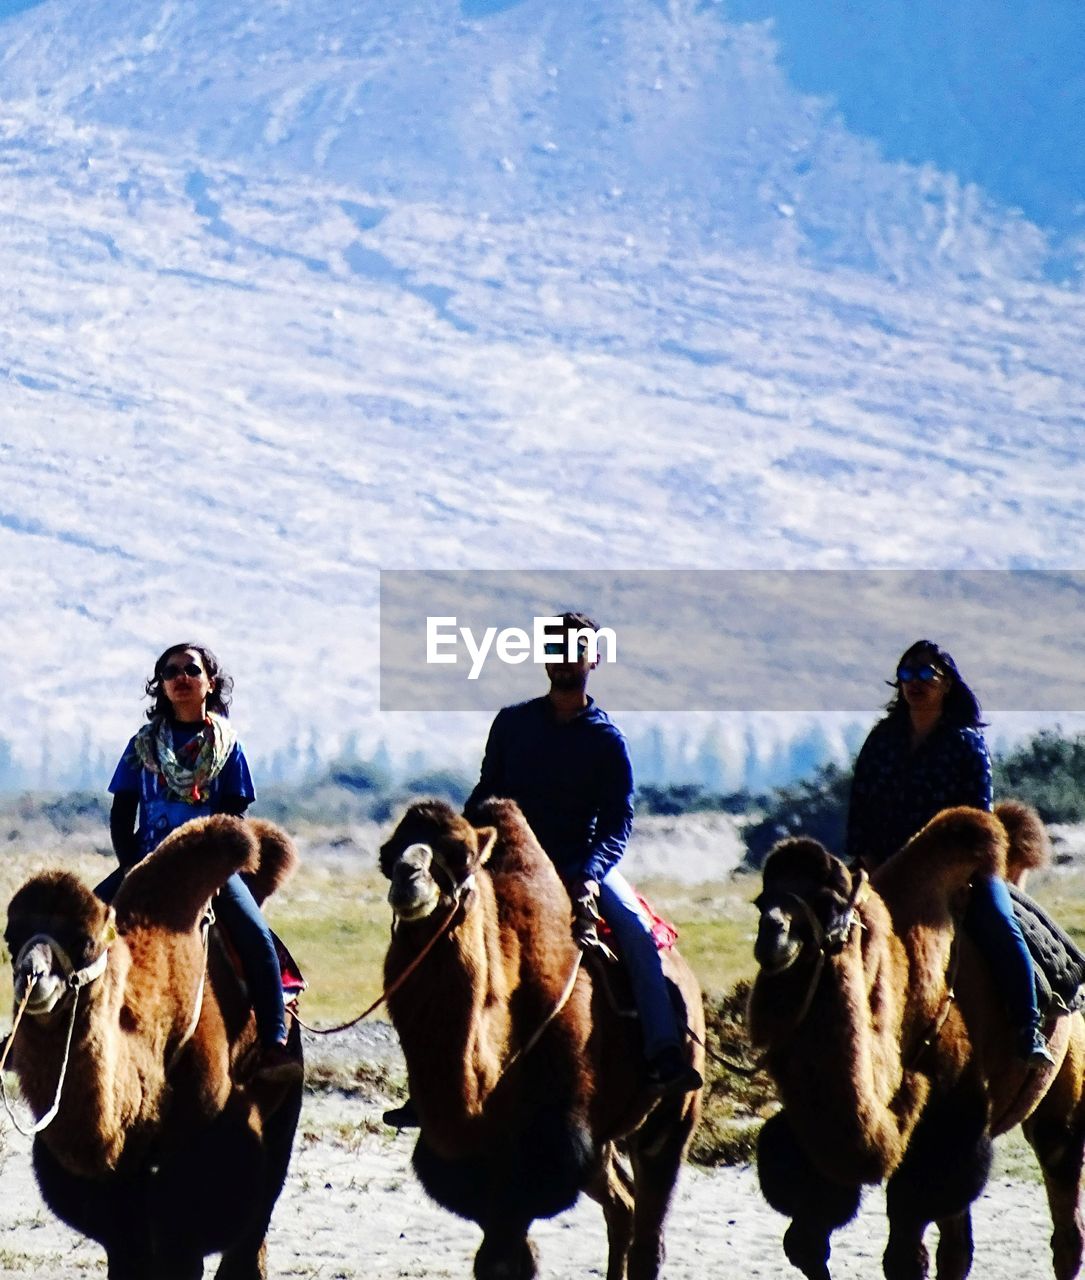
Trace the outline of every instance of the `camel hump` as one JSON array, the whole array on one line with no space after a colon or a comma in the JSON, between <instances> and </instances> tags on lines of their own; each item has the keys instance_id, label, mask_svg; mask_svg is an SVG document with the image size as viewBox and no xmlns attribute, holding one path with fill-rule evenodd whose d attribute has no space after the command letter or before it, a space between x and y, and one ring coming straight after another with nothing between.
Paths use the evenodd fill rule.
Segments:
<instances>
[{"instance_id":1,"label":"camel hump","mask_svg":"<svg viewBox=\"0 0 1085 1280\"><path fill-rule=\"evenodd\" d=\"M261 904L291 878L298 866L300 859L296 844L283 829L272 822L262 819L246 819L247 824L257 839L259 863L255 871L244 872L244 878L257 903Z\"/></svg>"},{"instance_id":2,"label":"camel hump","mask_svg":"<svg viewBox=\"0 0 1085 1280\"><path fill-rule=\"evenodd\" d=\"M1039 869L1049 864L1051 853L1050 841L1045 825L1035 809L1017 800L1008 800L999 803L995 808L995 814L1005 829L1009 842L1006 877L1014 883L1022 883L1028 871Z\"/></svg>"},{"instance_id":3,"label":"camel hump","mask_svg":"<svg viewBox=\"0 0 1085 1280\"><path fill-rule=\"evenodd\" d=\"M904 847L885 862L874 875L874 883L882 892L902 877L907 881L920 877L923 881L940 884L947 892L962 888L976 875L1005 876L1009 838L1003 824L994 814L970 807L961 806L940 811Z\"/></svg>"},{"instance_id":4,"label":"camel hump","mask_svg":"<svg viewBox=\"0 0 1085 1280\"><path fill-rule=\"evenodd\" d=\"M491 871L495 873L505 870L509 861L527 858L546 866L550 866L550 860L543 850L517 803L511 799L501 798L488 798L473 808L472 821L492 827L497 831L496 851L490 865Z\"/></svg>"},{"instance_id":5,"label":"camel hump","mask_svg":"<svg viewBox=\"0 0 1085 1280\"><path fill-rule=\"evenodd\" d=\"M189 821L170 833L149 855L129 871L118 890L114 902L119 927L122 932L136 925L161 925L184 933L196 927L210 898L237 872L258 873L260 864L260 840L247 821L228 815L214 815Z\"/></svg>"}]
</instances>

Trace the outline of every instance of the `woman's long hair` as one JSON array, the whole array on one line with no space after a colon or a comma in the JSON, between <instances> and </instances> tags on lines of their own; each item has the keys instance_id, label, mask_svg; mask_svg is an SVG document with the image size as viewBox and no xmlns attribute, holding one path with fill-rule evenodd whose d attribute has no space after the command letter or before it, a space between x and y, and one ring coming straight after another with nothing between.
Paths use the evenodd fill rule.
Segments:
<instances>
[{"instance_id":1,"label":"woman's long hair","mask_svg":"<svg viewBox=\"0 0 1085 1280\"><path fill-rule=\"evenodd\" d=\"M214 653L207 646L193 642L183 642L169 646L156 660L152 677L146 681L145 693L153 702L146 714L148 720L172 716L172 707L163 688L162 672L172 656L190 650L199 654L211 686L206 702L206 710L228 717L233 685L233 679L222 667Z\"/></svg>"},{"instance_id":2,"label":"woman's long hair","mask_svg":"<svg viewBox=\"0 0 1085 1280\"><path fill-rule=\"evenodd\" d=\"M979 700L961 676L953 657L937 643L925 639L915 641L902 655L896 666L917 665L925 661L943 671L950 681L942 707L941 722L953 727L980 729L985 725ZM887 705L887 719L898 720L908 718L908 708L894 671L894 679L887 682L897 691Z\"/></svg>"}]
</instances>

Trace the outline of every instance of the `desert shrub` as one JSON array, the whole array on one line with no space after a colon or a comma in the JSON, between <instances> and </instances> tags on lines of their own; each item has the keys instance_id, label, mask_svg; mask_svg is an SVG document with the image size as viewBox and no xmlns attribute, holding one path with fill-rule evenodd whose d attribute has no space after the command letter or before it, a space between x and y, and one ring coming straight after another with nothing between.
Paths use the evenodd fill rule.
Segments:
<instances>
[{"instance_id":1,"label":"desert shrub","mask_svg":"<svg viewBox=\"0 0 1085 1280\"><path fill-rule=\"evenodd\" d=\"M1085 821L1085 734L1066 739L1054 730L1043 730L994 762L995 798L1014 797L1034 806L1045 822L1071 823Z\"/></svg>"},{"instance_id":2,"label":"desert shrub","mask_svg":"<svg viewBox=\"0 0 1085 1280\"><path fill-rule=\"evenodd\" d=\"M693 812L723 812L738 814L746 812L756 801L746 789L726 794L708 790L696 783L673 783L662 785L648 784L637 788L637 811L644 814L670 816Z\"/></svg>"},{"instance_id":3,"label":"desert shrub","mask_svg":"<svg viewBox=\"0 0 1085 1280\"><path fill-rule=\"evenodd\" d=\"M777 789L764 802L763 816L743 831L747 848L746 865L754 869L760 868L774 844L784 838L802 834L817 840L838 855L843 854L852 771L828 764L818 769L813 777Z\"/></svg>"},{"instance_id":4,"label":"desert shrub","mask_svg":"<svg viewBox=\"0 0 1085 1280\"><path fill-rule=\"evenodd\" d=\"M443 799L458 808L462 806L473 788L474 782L455 769L434 769L409 778L403 783L403 791L412 798L427 797Z\"/></svg>"},{"instance_id":5,"label":"desert shrub","mask_svg":"<svg viewBox=\"0 0 1085 1280\"><path fill-rule=\"evenodd\" d=\"M707 995L705 1002L708 1050L702 1119L691 1146L690 1156L695 1162L709 1166L743 1164L752 1160L761 1123L779 1107L771 1080L763 1070L747 1077L729 1068L711 1055L716 1054L742 1065L754 1062L747 1033L745 1012L750 990L749 980L742 980L724 995Z\"/></svg>"}]
</instances>

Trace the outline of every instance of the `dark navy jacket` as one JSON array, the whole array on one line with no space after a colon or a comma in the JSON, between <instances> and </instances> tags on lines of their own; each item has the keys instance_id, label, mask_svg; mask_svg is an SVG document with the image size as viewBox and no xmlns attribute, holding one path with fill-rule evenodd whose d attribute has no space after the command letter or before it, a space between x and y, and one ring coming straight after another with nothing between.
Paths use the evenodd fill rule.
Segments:
<instances>
[{"instance_id":1,"label":"dark navy jacket","mask_svg":"<svg viewBox=\"0 0 1085 1280\"><path fill-rule=\"evenodd\" d=\"M632 827L634 783L628 749L622 733L590 698L588 706L570 722L559 723L546 696L501 709L491 726L478 783L464 807L468 814L484 799L495 797L515 799L541 844L566 880L582 877L600 882L623 854Z\"/></svg>"},{"instance_id":2,"label":"dark navy jacket","mask_svg":"<svg viewBox=\"0 0 1085 1280\"><path fill-rule=\"evenodd\" d=\"M893 854L942 809L963 804L990 812L993 802L991 759L981 730L939 723L914 752L910 749L910 721L905 717L881 720L870 733L856 759L849 810L846 850L849 861L861 858L871 870Z\"/></svg>"}]
</instances>

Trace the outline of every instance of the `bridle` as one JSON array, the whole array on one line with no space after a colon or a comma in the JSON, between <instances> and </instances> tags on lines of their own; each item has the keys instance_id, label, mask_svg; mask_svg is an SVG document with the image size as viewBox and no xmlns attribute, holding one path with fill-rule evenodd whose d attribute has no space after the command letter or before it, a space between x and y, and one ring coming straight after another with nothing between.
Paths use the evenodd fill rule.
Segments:
<instances>
[{"instance_id":1,"label":"bridle","mask_svg":"<svg viewBox=\"0 0 1085 1280\"><path fill-rule=\"evenodd\" d=\"M828 928L824 927L807 900L797 893L785 891L780 896L799 905L809 927L813 944L816 948L816 957L808 984L798 1012L786 1034L792 1035L803 1022L810 1011L826 959L840 954L846 946L854 927L865 928L858 910L867 893L869 878L865 870L859 869L845 908L838 919ZM758 1062L759 1067L768 1056L766 1052Z\"/></svg>"},{"instance_id":2,"label":"bridle","mask_svg":"<svg viewBox=\"0 0 1085 1280\"><path fill-rule=\"evenodd\" d=\"M111 909L101 940L104 946L98 956L86 966L77 969L66 951L51 935L44 933L35 934L23 944L14 961L13 968L16 972L27 954L36 946L43 944L48 947L54 959L64 976L64 987L72 996L63 1055L53 1102L48 1111L29 1128L24 1127L13 1111L3 1080L3 1072L21 1020L29 1002L35 983L28 983L0 1058L0 1095L7 1113L17 1131L25 1137L33 1137L50 1125L58 1113L67 1072L80 991L102 976L107 966L110 947L117 936L113 913Z\"/></svg>"}]
</instances>

